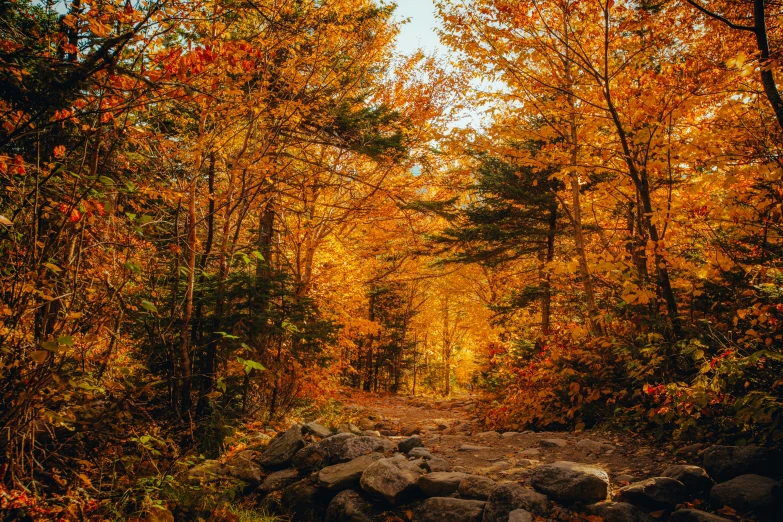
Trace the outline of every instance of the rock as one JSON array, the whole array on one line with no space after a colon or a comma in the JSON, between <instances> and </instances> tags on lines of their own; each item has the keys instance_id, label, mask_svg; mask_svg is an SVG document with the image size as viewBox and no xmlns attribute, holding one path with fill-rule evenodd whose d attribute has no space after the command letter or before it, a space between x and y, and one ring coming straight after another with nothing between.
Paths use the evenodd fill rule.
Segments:
<instances>
[{"instance_id":1,"label":"rock","mask_svg":"<svg viewBox=\"0 0 783 522\"><path fill-rule=\"evenodd\" d=\"M431 452L427 449L423 447L416 447L406 453L409 457L426 459L430 459L434 458Z\"/></svg>"},{"instance_id":2,"label":"rock","mask_svg":"<svg viewBox=\"0 0 783 522\"><path fill-rule=\"evenodd\" d=\"M258 452L251 450L244 450L237 453L225 462L228 475L246 482L253 484L257 484L261 482L262 471L261 467L256 461L259 455Z\"/></svg>"},{"instance_id":3,"label":"rock","mask_svg":"<svg viewBox=\"0 0 783 522\"><path fill-rule=\"evenodd\" d=\"M601 517L606 522L655 522L655 519L632 504L621 502L603 501L588 506L588 511L592 514Z\"/></svg>"},{"instance_id":4,"label":"rock","mask_svg":"<svg viewBox=\"0 0 783 522\"><path fill-rule=\"evenodd\" d=\"M375 497L382 498L393 505L398 505L411 499L418 491L418 480L421 475L421 471L415 463L407 461L401 454L393 457L377 460L366 468L361 477L360 484L363 490Z\"/></svg>"},{"instance_id":5,"label":"rock","mask_svg":"<svg viewBox=\"0 0 783 522\"><path fill-rule=\"evenodd\" d=\"M294 469L287 469L272 473L266 477L258 488L259 493L267 493L283 489L298 480L299 474L298 470Z\"/></svg>"},{"instance_id":6,"label":"rock","mask_svg":"<svg viewBox=\"0 0 783 522\"><path fill-rule=\"evenodd\" d=\"M458 487L457 491L460 497L481 500L487 500L493 490L497 487L497 483L493 480L487 477L476 475L465 475Z\"/></svg>"},{"instance_id":7,"label":"rock","mask_svg":"<svg viewBox=\"0 0 783 522\"><path fill-rule=\"evenodd\" d=\"M598 454L613 450L616 448L613 445L603 442L596 441L587 439L583 439L576 442L575 445L576 448L585 452L589 454Z\"/></svg>"},{"instance_id":8,"label":"rock","mask_svg":"<svg viewBox=\"0 0 783 522\"><path fill-rule=\"evenodd\" d=\"M539 446L545 448L552 448L557 447L559 448L567 446L567 441L563 439L557 438L550 438L548 439L543 439L539 441Z\"/></svg>"},{"instance_id":9,"label":"rock","mask_svg":"<svg viewBox=\"0 0 783 522\"><path fill-rule=\"evenodd\" d=\"M410 425L408 426L402 426L399 431L400 435L407 437L414 435L420 434L421 430L420 426Z\"/></svg>"},{"instance_id":10,"label":"rock","mask_svg":"<svg viewBox=\"0 0 783 522\"><path fill-rule=\"evenodd\" d=\"M513 466L510 462L501 460L493 463L489 468L490 471L500 471L507 470L513 467ZM520 462L520 465L527 465L522 462ZM530 461L524 461L529 465Z\"/></svg>"},{"instance_id":11,"label":"rock","mask_svg":"<svg viewBox=\"0 0 783 522\"><path fill-rule=\"evenodd\" d=\"M340 491L358 486L361 475L370 464L384 457L384 455L379 453L373 453L358 457L348 462L325 467L321 469L318 475L318 485L330 491Z\"/></svg>"},{"instance_id":12,"label":"rock","mask_svg":"<svg viewBox=\"0 0 783 522\"><path fill-rule=\"evenodd\" d=\"M302 431L301 427L297 425L287 431L280 434L275 438L272 441L263 453L259 461L261 465L267 468L280 468L288 466L291 462L295 454L305 446L305 442L302 436Z\"/></svg>"},{"instance_id":13,"label":"rock","mask_svg":"<svg viewBox=\"0 0 783 522\"><path fill-rule=\"evenodd\" d=\"M518 454L524 457L533 456L537 456L541 453L539 449L535 448L531 448L520 451Z\"/></svg>"},{"instance_id":14,"label":"rock","mask_svg":"<svg viewBox=\"0 0 783 522\"><path fill-rule=\"evenodd\" d=\"M445 521L454 522L481 522L485 504L485 502L473 500L468 500L444 497L433 497L427 499L419 506L413 519L414 522L441 522Z\"/></svg>"},{"instance_id":15,"label":"rock","mask_svg":"<svg viewBox=\"0 0 783 522\"><path fill-rule=\"evenodd\" d=\"M481 451L491 449L491 448L484 446L475 445L469 444L463 444L459 446L458 450L461 451Z\"/></svg>"},{"instance_id":16,"label":"rock","mask_svg":"<svg viewBox=\"0 0 783 522\"><path fill-rule=\"evenodd\" d=\"M376 422L368 418L361 418L358 422L358 426L362 431L366 431L375 430L376 426Z\"/></svg>"},{"instance_id":17,"label":"rock","mask_svg":"<svg viewBox=\"0 0 783 522\"><path fill-rule=\"evenodd\" d=\"M766 448L751 445L743 447L729 446L713 446L704 451L703 458L703 466L714 480L720 483L742 475L751 474L767 476L773 478L779 478L783 470L783 464L781 460L780 453Z\"/></svg>"},{"instance_id":18,"label":"rock","mask_svg":"<svg viewBox=\"0 0 783 522\"><path fill-rule=\"evenodd\" d=\"M328 505L325 522L372 522L369 514L373 507L355 491L351 490L346 490L337 494Z\"/></svg>"},{"instance_id":19,"label":"rock","mask_svg":"<svg viewBox=\"0 0 783 522\"><path fill-rule=\"evenodd\" d=\"M283 491L281 502L284 508L291 514L295 515L301 520L316 520L320 518L316 513L321 506L324 499L318 487L308 480L303 480L289 485Z\"/></svg>"},{"instance_id":20,"label":"rock","mask_svg":"<svg viewBox=\"0 0 783 522\"><path fill-rule=\"evenodd\" d=\"M520 433L516 431L511 431L509 432L504 432L501 434L501 438L508 439L508 438L512 438L515 436L519 435Z\"/></svg>"},{"instance_id":21,"label":"rock","mask_svg":"<svg viewBox=\"0 0 783 522\"><path fill-rule=\"evenodd\" d=\"M672 513L669 518L670 522L732 522L732 519L730 519L702 511L693 509L681 509Z\"/></svg>"},{"instance_id":22,"label":"rock","mask_svg":"<svg viewBox=\"0 0 783 522\"><path fill-rule=\"evenodd\" d=\"M626 483L625 485L641 480L640 478L633 475L627 474L621 474L614 477L614 482L619 484Z\"/></svg>"},{"instance_id":23,"label":"rock","mask_svg":"<svg viewBox=\"0 0 783 522\"><path fill-rule=\"evenodd\" d=\"M701 443L696 443L679 448L676 452L676 454L682 457L689 457L697 455L704 447L705 445Z\"/></svg>"},{"instance_id":24,"label":"rock","mask_svg":"<svg viewBox=\"0 0 783 522\"><path fill-rule=\"evenodd\" d=\"M680 482L672 478L664 477L654 477L637 482L624 487L619 490L620 496L624 499L647 510L653 510L670 509L683 502L687 499L687 488Z\"/></svg>"},{"instance_id":25,"label":"rock","mask_svg":"<svg viewBox=\"0 0 783 522\"><path fill-rule=\"evenodd\" d=\"M451 466L449 462L442 458L437 457L424 461L424 465L425 469L429 472L440 472L451 471Z\"/></svg>"},{"instance_id":26,"label":"rock","mask_svg":"<svg viewBox=\"0 0 783 522\"><path fill-rule=\"evenodd\" d=\"M533 522L533 518L531 513L523 509L518 509L510 512L509 515L508 522Z\"/></svg>"},{"instance_id":27,"label":"rock","mask_svg":"<svg viewBox=\"0 0 783 522\"><path fill-rule=\"evenodd\" d=\"M421 439L419 435L415 435L407 438L403 440L399 441L397 446L399 451L406 454L413 449L424 446Z\"/></svg>"},{"instance_id":28,"label":"rock","mask_svg":"<svg viewBox=\"0 0 783 522\"><path fill-rule=\"evenodd\" d=\"M346 452L347 446L347 441L357 437L353 434L349 433L340 433L305 447L296 453L292 461L293 466L302 471L306 471L319 470L326 466L340 462L340 457Z\"/></svg>"},{"instance_id":29,"label":"rock","mask_svg":"<svg viewBox=\"0 0 783 522\"><path fill-rule=\"evenodd\" d=\"M710 491L711 504L718 509L726 505L740 513L752 513L762 520L773 520L776 514L783 513L783 487L776 481L768 477L752 474L746 474L716 485Z\"/></svg>"},{"instance_id":30,"label":"rock","mask_svg":"<svg viewBox=\"0 0 783 522\"><path fill-rule=\"evenodd\" d=\"M301 471L317 471L327 466L352 460L360 456L375 452L382 453L394 451L395 447L394 443L384 438L363 436L359 437L349 433L342 433L322 440L306 447L297 453L292 460L292 464Z\"/></svg>"},{"instance_id":31,"label":"rock","mask_svg":"<svg viewBox=\"0 0 783 522\"><path fill-rule=\"evenodd\" d=\"M303 425L302 428L302 434L311 434L321 438L327 438L333 435L332 431L324 426L315 422L311 422Z\"/></svg>"},{"instance_id":32,"label":"rock","mask_svg":"<svg viewBox=\"0 0 783 522\"><path fill-rule=\"evenodd\" d=\"M360 435L362 431L359 427L351 423L342 423L337 426L337 433L351 433L356 435Z\"/></svg>"},{"instance_id":33,"label":"rock","mask_svg":"<svg viewBox=\"0 0 783 522\"><path fill-rule=\"evenodd\" d=\"M547 517L549 512L549 503L546 496L524 487L516 483L511 482L497 486L492 492L487 502L484 512L482 522L507 522L510 512L519 509L524 509L534 514Z\"/></svg>"},{"instance_id":34,"label":"rock","mask_svg":"<svg viewBox=\"0 0 783 522\"><path fill-rule=\"evenodd\" d=\"M594 502L606 500L609 486L609 478L606 472L599 467L563 461L552 464L539 466L533 470L531 482L535 489L555 499L568 502Z\"/></svg>"},{"instance_id":35,"label":"rock","mask_svg":"<svg viewBox=\"0 0 783 522\"><path fill-rule=\"evenodd\" d=\"M202 484L218 480L227 475L227 469L225 465L216 460L207 460L202 463L193 467L187 471L185 479L188 484L195 485Z\"/></svg>"},{"instance_id":36,"label":"rock","mask_svg":"<svg viewBox=\"0 0 783 522\"><path fill-rule=\"evenodd\" d=\"M421 476L418 481L418 486L427 497L443 497L448 496L457 491L460 483L466 475L460 472L436 472Z\"/></svg>"},{"instance_id":37,"label":"rock","mask_svg":"<svg viewBox=\"0 0 783 522\"><path fill-rule=\"evenodd\" d=\"M379 431L375 430L366 430L361 433L364 436L381 437L381 433Z\"/></svg>"},{"instance_id":38,"label":"rock","mask_svg":"<svg viewBox=\"0 0 783 522\"><path fill-rule=\"evenodd\" d=\"M379 437L362 436L352 439L347 439L345 445L345 451L341 454L336 456L338 462L343 462L351 460L359 456L375 452L382 453L389 453L396 450L395 444L387 439Z\"/></svg>"},{"instance_id":39,"label":"rock","mask_svg":"<svg viewBox=\"0 0 783 522\"><path fill-rule=\"evenodd\" d=\"M703 468L691 465L671 465L662 474L662 476L672 478L681 482L691 494L695 494L707 491L713 486L714 482Z\"/></svg>"}]
</instances>

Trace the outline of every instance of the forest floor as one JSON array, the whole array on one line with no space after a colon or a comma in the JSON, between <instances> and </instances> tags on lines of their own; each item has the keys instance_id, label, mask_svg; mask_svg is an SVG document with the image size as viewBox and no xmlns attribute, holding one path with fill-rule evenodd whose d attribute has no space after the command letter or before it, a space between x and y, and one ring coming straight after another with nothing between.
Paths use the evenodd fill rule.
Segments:
<instances>
[{"instance_id":1,"label":"forest floor","mask_svg":"<svg viewBox=\"0 0 783 522\"><path fill-rule=\"evenodd\" d=\"M479 400L475 397L465 396L446 399L367 394L351 390L338 397L348 411L349 417L360 423L362 429L376 429L393 439L419 433L424 444L435 456L446 459L452 465L452 470L481 475L500 481L510 480L529 485L530 475L536 466L559 461L569 461L597 465L607 471L612 482L612 489L616 489L641 479L657 476L670 464L685 463L698 447L678 448L669 444L661 446L632 433L621 433L597 429L578 432L510 432L482 431L480 419L476 414Z\"/></svg>"}]
</instances>

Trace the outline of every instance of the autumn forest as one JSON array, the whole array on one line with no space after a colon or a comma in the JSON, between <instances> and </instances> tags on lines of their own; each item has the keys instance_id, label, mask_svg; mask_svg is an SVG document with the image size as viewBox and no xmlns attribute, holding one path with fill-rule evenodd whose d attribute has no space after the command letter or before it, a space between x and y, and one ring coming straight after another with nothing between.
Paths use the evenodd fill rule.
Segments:
<instances>
[{"instance_id":1,"label":"autumn forest","mask_svg":"<svg viewBox=\"0 0 783 522\"><path fill-rule=\"evenodd\" d=\"M638 435L651 443L779 446L783 431L783 3L773 0L437 0L438 36L449 53L400 53L394 43L405 20L384 0L1 0L0 5L0 520L169 520L143 514L182 493L178 467L217 458L255 430L284 430L293 422L341 422L347 397L472 398L479 431L579 433L599 429ZM214 521L268 520L214 506Z\"/></svg>"}]
</instances>

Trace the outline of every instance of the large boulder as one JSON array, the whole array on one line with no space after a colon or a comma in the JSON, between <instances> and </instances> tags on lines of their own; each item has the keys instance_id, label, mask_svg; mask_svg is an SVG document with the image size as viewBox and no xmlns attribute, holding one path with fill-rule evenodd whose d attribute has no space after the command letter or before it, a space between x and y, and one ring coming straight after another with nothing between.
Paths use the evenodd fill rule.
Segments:
<instances>
[{"instance_id":1,"label":"large boulder","mask_svg":"<svg viewBox=\"0 0 783 522\"><path fill-rule=\"evenodd\" d=\"M327 438L333 435L333 432L328 428L318 423L314 422L310 422L302 425L302 434L311 434L323 439L323 438Z\"/></svg>"},{"instance_id":2,"label":"large boulder","mask_svg":"<svg viewBox=\"0 0 783 522\"><path fill-rule=\"evenodd\" d=\"M751 445L739 447L735 446L724 446L716 445L705 450L703 454L703 466L714 480L718 482L724 482L741 475L752 474L767 476L773 478L779 478L783 472L783 461L779 452L762 447Z\"/></svg>"},{"instance_id":3,"label":"large boulder","mask_svg":"<svg viewBox=\"0 0 783 522\"><path fill-rule=\"evenodd\" d=\"M292 460L292 465L301 471L310 471L319 470L328 465L334 464L339 462L339 457L345 453L347 441L358 436L351 433L339 433L313 444L308 445L296 453Z\"/></svg>"},{"instance_id":4,"label":"large boulder","mask_svg":"<svg viewBox=\"0 0 783 522\"><path fill-rule=\"evenodd\" d=\"M358 486L361 476L368 466L374 462L384 457L384 455L379 453L372 453L367 455L363 455L348 462L325 467L318 472L318 485L326 489L333 491L340 491Z\"/></svg>"},{"instance_id":5,"label":"large boulder","mask_svg":"<svg viewBox=\"0 0 783 522\"><path fill-rule=\"evenodd\" d=\"M519 509L523 509L540 516L547 517L549 512L549 502L546 496L524 487L516 483L511 482L500 485L493 490L487 502L484 512L482 522L507 522L510 512Z\"/></svg>"},{"instance_id":6,"label":"large boulder","mask_svg":"<svg viewBox=\"0 0 783 522\"><path fill-rule=\"evenodd\" d=\"M625 500L648 510L655 510L670 509L683 502L687 499L687 490L683 484L677 480L666 477L654 477L631 484L620 489L619 494Z\"/></svg>"},{"instance_id":7,"label":"large boulder","mask_svg":"<svg viewBox=\"0 0 783 522\"><path fill-rule=\"evenodd\" d=\"M436 472L420 476L418 482L418 486L427 497L446 497L457 491L461 481L466 477L465 473L457 472Z\"/></svg>"},{"instance_id":8,"label":"large boulder","mask_svg":"<svg viewBox=\"0 0 783 522\"><path fill-rule=\"evenodd\" d=\"M670 522L733 522L732 519L725 518L717 515L694 509L681 509L672 513L669 518Z\"/></svg>"},{"instance_id":9,"label":"large boulder","mask_svg":"<svg viewBox=\"0 0 783 522\"><path fill-rule=\"evenodd\" d=\"M746 474L716 485L710 490L710 499L713 506L717 508L727 506L742 514L752 514L763 520L774 520L776 515L783 513L783 487L776 481L768 477L752 474Z\"/></svg>"},{"instance_id":10,"label":"large boulder","mask_svg":"<svg viewBox=\"0 0 783 522\"><path fill-rule=\"evenodd\" d=\"M427 499L419 506L413 519L414 522L481 522L483 514L485 503L481 501L442 497L433 497Z\"/></svg>"},{"instance_id":11,"label":"large boulder","mask_svg":"<svg viewBox=\"0 0 783 522\"><path fill-rule=\"evenodd\" d=\"M692 465L684 465L679 464L669 466L660 476L672 478L681 482L691 494L698 494L709 490L714 484L714 482L703 468Z\"/></svg>"},{"instance_id":12,"label":"large boulder","mask_svg":"<svg viewBox=\"0 0 783 522\"><path fill-rule=\"evenodd\" d=\"M471 499L483 500L487 500L493 491L497 486L496 482L490 478L478 475L465 475L458 487L457 491L460 497Z\"/></svg>"},{"instance_id":13,"label":"large boulder","mask_svg":"<svg viewBox=\"0 0 783 522\"><path fill-rule=\"evenodd\" d=\"M631 504L623 502L603 501L592 505L588 506L588 511L592 514L602 518L606 522L655 522L655 519L635 506Z\"/></svg>"},{"instance_id":14,"label":"large boulder","mask_svg":"<svg viewBox=\"0 0 783 522\"><path fill-rule=\"evenodd\" d=\"M423 443L419 435L414 435L409 437L398 442L398 450L402 453L409 453L413 449L419 447L424 447Z\"/></svg>"},{"instance_id":15,"label":"large boulder","mask_svg":"<svg viewBox=\"0 0 783 522\"><path fill-rule=\"evenodd\" d=\"M287 469L272 473L266 477L258 488L259 493L264 494L280 490L297 481L299 477L299 472L295 469Z\"/></svg>"},{"instance_id":16,"label":"large boulder","mask_svg":"<svg viewBox=\"0 0 783 522\"><path fill-rule=\"evenodd\" d=\"M393 457L377 460L366 468L361 477L360 482L362 489L372 496L383 499L393 505L398 505L407 501L414 497L419 490L417 484L422 471L416 464L407 460L401 454Z\"/></svg>"},{"instance_id":17,"label":"large boulder","mask_svg":"<svg viewBox=\"0 0 783 522\"><path fill-rule=\"evenodd\" d=\"M371 436L362 436L345 440L345 449L343 453L334 455L338 462L345 462L353 459L357 457L375 452L382 453L389 453L396 450L395 444L386 438Z\"/></svg>"},{"instance_id":18,"label":"large boulder","mask_svg":"<svg viewBox=\"0 0 783 522\"><path fill-rule=\"evenodd\" d=\"M557 500L568 502L584 502L589 503L606 500L609 486L609 478L606 472L599 467L565 461L561 461L553 464L543 465L534 469L531 480L533 487L537 490Z\"/></svg>"},{"instance_id":19,"label":"large boulder","mask_svg":"<svg viewBox=\"0 0 783 522\"><path fill-rule=\"evenodd\" d=\"M302 436L302 431L301 426L296 425L288 430L279 434L272 441L260 457L259 463L266 468L280 468L287 467L291 462L295 454L305 446L305 442Z\"/></svg>"},{"instance_id":20,"label":"large boulder","mask_svg":"<svg viewBox=\"0 0 783 522\"><path fill-rule=\"evenodd\" d=\"M228 475L248 483L257 484L261 483L262 470L257 461L259 453L252 450L244 450L237 453L225 462Z\"/></svg>"},{"instance_id":21,"label":"large boulder","mask_svg":"<svg viewBox=\"0 0 783 522\"><path fill-rule=\"evenodd\" d=\"M356 491L350 490L346 490L337 494L328 505L325 522L371 522L370 513L372 508L371 504L362 498Z\"/></svg>"},{"instance_id":22,"label":"large boulder","mask_svg":"<svg viewBox=\"0 0 783 522\"><path fill-rule=\"evenodd\" d=\"M297 520L305 521L316 520L320 519L325 502L325 496L319 488L309 480L303 480L295 483L288 486L283 490L281 502L284 509Z\"/></svg>"}]
</instances>

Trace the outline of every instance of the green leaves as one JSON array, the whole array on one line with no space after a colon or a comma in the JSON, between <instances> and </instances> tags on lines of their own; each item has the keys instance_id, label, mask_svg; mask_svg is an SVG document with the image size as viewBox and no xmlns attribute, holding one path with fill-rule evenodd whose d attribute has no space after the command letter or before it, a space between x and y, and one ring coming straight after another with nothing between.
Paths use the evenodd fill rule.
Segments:
<instances>
[{"instance_id":1,"label":"green leaves","mask_svg":"<svg viewBox=\"0 0 783 522\"><path fill-rule=\"evenodd\" d=\"M146 300L142 300L141 303L142 308L146 310L151 313L155 314L159 313L155 305L151 302Z\"/></svg>"},{"instance_id":2,"label":"green leaves","mask_svg":"<svg viewBox=\"0 0 783 522\"><path fill-rule=\"evenodd\" d=\"M262 364L252 360L248 360L238 357L237 356L237 361L244 366L244 372L249 375L251 371L255 369L261 371L267 370Z\"/></svg>"}]
</instances>

